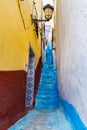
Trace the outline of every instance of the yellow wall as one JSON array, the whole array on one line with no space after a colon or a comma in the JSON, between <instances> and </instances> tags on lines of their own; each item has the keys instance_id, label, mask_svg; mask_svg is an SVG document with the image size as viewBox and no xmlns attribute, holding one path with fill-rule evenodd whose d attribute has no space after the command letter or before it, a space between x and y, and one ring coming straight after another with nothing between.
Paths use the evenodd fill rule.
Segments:
<instances>
[{"instance_id":1,"label":"yellow wall","mask_svg":"<svg viewBox=\"0 0 87 130\"><path fill-rule=\"evenodd\" d=\"M35 53L36 59L36 64L37 64L41 54L41 43L40 39L41 38L37 39L34 29L34 26L31 21L32 5L31 1L29 4L28 0L20 1L21 0L2 0L0 4L0 70L22 70L24 69L24 65L27 63L28 59L28 53L29 43L30 43ZM39 1L39 5L38 8L42 7L41 6L41 0L38 0L37 2L37 6ZM22 15L23 16L23 20L22 20L19 8L19 6L20 5ZM25 27L27 29L24 29L23 21L24 19ZM20 4L19 3L18 5L18 1L19 1Z\"/></svg>"}]
</instances>

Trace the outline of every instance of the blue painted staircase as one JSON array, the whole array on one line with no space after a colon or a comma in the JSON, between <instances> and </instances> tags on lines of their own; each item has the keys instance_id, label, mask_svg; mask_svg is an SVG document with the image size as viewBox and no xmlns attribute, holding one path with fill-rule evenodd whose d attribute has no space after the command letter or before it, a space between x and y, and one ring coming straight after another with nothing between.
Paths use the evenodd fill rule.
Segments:
<instances>
[{"instance_id":1,"label":"blue painted staircase","mask_svg":"<svg viewBox=\"0 0 87 130\"><path fill-rule=\"evenodd\" d=\"M25 116L12 126L8 129L11 130L47 130L87 130L81 121L78 115L73 107L67 102L60 98L59 97L58 86L57 77L58 79L57 70L53 67L53 63L52 50L50 44L48 44L46 51L46 61L43 66L42 71L42 73L39 86L38 92L36 98L36 104L34 109L28 112L26 116ZM53 111L50 111L51 110Z\"/></svg>"},{"instance_id":2,"label":"blue painted staircase","mask_svg":"<svg viewBox=\"0 0 87 130\"><path fill-rule=\"evenodd\" d=\"M36 106L35 104L36 109L56 109L58 108L59 100L58 88L57 75L57 71L53 66L52 62L53 62L52 52L52 48L51 50L49 46L48 45L46 52L46 62L45 62L43 67L42 69L42 73L40 81L38 93L36 99Z\"/></svg>"},{"instance_id":3,"label":"blue painted staircase","mask_svg":"<svg viewBox=\"0 0 87 130\"><path fill-rule=\"evenodd\" d=\"M39 86L38 92L36 97L36 101L35 108L27 113L27 115L25 116L12 126L7 130L77 130L77 129L74 129L74 128L70 120L71 119L67 119L64 112L62 107L60 105L59 107L60 102L58 88L57 74L57 70L53 67L53 63L52 50L50 46L50 44L48 44L46 51L46 62L44 64L42 69L42 73ZM51 110L53 111L50 111Z\"/></svg>"}]
</instances>

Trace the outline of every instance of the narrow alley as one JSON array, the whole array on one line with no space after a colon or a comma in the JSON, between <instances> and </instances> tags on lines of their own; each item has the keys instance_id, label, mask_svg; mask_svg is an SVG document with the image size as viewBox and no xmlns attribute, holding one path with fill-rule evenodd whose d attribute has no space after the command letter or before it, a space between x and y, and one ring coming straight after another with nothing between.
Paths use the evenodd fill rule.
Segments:
<instances>
[{"instance_id":1,"label":"narrow alley","mask_svg":"<svg viewBox=\"0 0 87 130\"><path fill-rule=\"evenodd\" d=\"M0 130L87 130L87 0L2 0L0 4Z\"/></svg>"},{"instance_id":2,"label":"narrow alley","mask_svg":"<svg viewBox=\"0 0 87 130\"><path fill-rule=\"evenodd\" d=\"M29 111L27 115L21 119L15 124L10 128L8 129L11 130L44 130L75 130L73 125L70 120L69 117L67 117L63 110L63 109L60 103L58 88L57 77L57 71L54 67L53 64L52 51L52 47L51 49L49 43L48 46L46 50L46 63L45 61L44 65L42 69L42 72L40 81L39 88L36 99L36 104L34 109L30 111Z\"/></svg>"}]
</instances>

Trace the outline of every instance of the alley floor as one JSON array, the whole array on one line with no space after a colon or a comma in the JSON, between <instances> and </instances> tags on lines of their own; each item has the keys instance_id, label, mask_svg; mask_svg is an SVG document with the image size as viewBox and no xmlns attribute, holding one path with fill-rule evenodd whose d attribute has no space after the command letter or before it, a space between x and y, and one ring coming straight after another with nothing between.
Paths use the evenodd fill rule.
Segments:
<instances>
[{"instance_id":1,"label":"alley floor","mask_svg":"<svg viewBox=\"0 0 87 130\"><path fill-rule=\"evenodd\" d=\"M74 128L70 121L68 117L66 119L66 117L62 109L63 108L60 108L54 111L46 110L48 111L41 109L43 110L32 109L34 110L29 111L27 115L21 119L14 125L10 128L8 129L11 130L74 130Z\"/></svg>"}]
</instances>

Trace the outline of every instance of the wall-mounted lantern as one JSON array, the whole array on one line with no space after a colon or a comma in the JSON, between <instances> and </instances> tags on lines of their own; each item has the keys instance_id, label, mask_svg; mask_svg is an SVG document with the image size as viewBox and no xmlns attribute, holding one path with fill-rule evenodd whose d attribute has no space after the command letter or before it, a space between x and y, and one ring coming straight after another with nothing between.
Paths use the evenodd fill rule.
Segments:
<instances>
[{"instance_id":1,"label":"wall-mounted lantern","mask_svg":"<svg viewBox=\"0 0 87 130\"><path fill-rule=\"evenodd\" d=\"M54 10L53 6L52 6L49 4L45 5L43 8L44 14L46 21L49 21L52 17L53 12Z\"/></svg>"},{"instance_id":2,"label":"wall-mounted lantern","mask_svg":"<svg viewBox=\"0 0 87 130\"><path fill-rule=\"evenodd\" d=\"M53 6L52 6L49 4L48 4L43 7L43 8L45 19L37 19L34 15L34 18L32 13L32 19L33 23L37 22L41 22L45 21L45 22L50 20L52 17L53 12L54 10Z\"/></svg>"},{"instance_id":3,"label":"wall-mounted lantern","mask_svg":"<svg viewBox=\"0 0 87 130\"><path fill-rule=\"evenodd\" d=\"M52 18L53 10L54 12L54 7L49 4L48 4L43 7L44 15L45 19L38 19L38 17L37 10L35 5L37 4L33 1L33 8L31 18L32 16L32 24L33 22L35 26L35 30L38 38L38 27L39 29L38 23L41 22L50 22L48 21ZM34 12L34 13L33 14L33 12Z\"/></svg>"}]
</instances>

